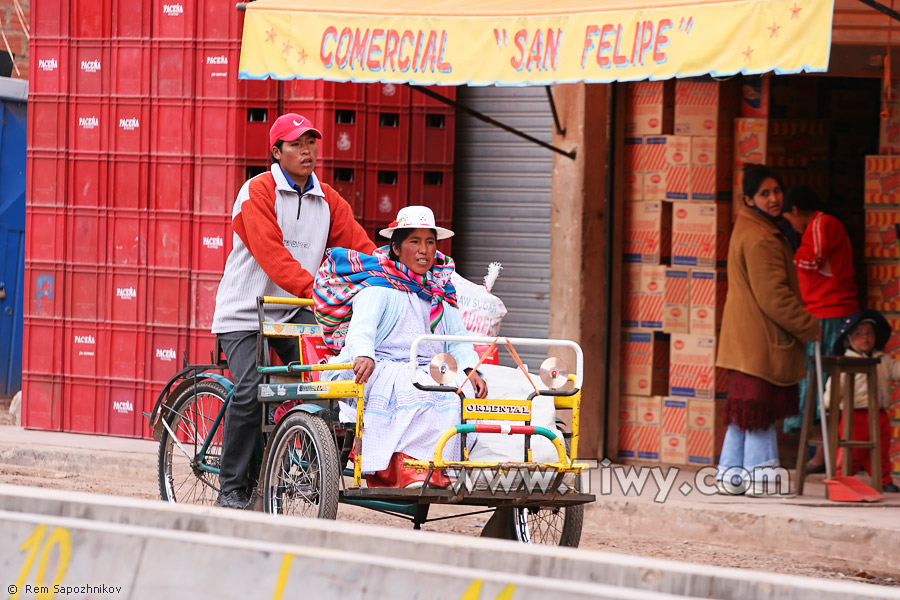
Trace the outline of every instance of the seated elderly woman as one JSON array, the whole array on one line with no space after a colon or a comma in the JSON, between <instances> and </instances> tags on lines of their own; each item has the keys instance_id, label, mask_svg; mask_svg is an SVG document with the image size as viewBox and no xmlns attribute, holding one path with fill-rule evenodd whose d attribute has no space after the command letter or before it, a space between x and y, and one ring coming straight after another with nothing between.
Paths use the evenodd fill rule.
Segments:
<instances>
[{"instance_id":1,"label":"seated elderly woman","mask_svg":"<svg viewBox=\"0 0 900 600\"><path fill-rule=\"evenodd\" d=\"M400 209L397 219L379 233L391 241L372 256L341 248L329 249L314 286L315 311L327 345L340 352L331 362L352 362L353 371L324 372L323 379L351 379L366 383L365 391L362 466L368 487L421 487L428 473L402 466L403 459L431 460L439 434L461 422L460 401L456 394L428 392L414 387L409 376L409 358L412 342L422 334L467 335L450 281L454 266L452 259L435 250L437 241L454 235L452 231L435 225L432 210L420 205ZM436 354L449 351L461 368L453 386L462 385L466 397L486 398L487 386L474 368L479 360L470 343L425 342L418 345L417 381L424 385L435 385L428 372L428 364ZM445 447L444 458L453 460L460 457L459 437L455 435ZM356 408L342 402L341 417L343 422L356 422ZM450 482L443 473L434 473L429 484L445 488Z\"/></svg>"}]
</instances>

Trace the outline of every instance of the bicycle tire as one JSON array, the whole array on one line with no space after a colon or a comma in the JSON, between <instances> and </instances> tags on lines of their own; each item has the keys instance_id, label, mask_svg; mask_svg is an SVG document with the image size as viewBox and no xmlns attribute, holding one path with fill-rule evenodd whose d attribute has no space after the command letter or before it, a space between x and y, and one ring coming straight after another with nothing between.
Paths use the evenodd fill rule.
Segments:
<instances>
[{"instance_id":1,"label":"bicycle tire","mask_svg":"<svg viewBox=\"0 0 900 600\"><path fill-rule=\"evenodd\" d=\"M198 453L206 439L212 434L212 438L204 459L205 464L216 468L220 466L222 443L223 423L213 432L209 431L227 396L225 388L214 381L202 381L186 389L173 404L170 412L161 416L179 439L174 441L168 429L164 427L160 439L158 458L160 496L166 502L202 505L214 505L219 492L218 474L200 470L195 462Z\"/></svg>"},{"instance_id":2,"label":"bicycle tire","mask_svg":"<svg viewBox=\"0 0 900 600\"><path fill-rule=\"evenodd\" d=\"M326 519L335 519L337 515L340 485L340 472L336 444L323 418L300 411L288 414L279 425L277 430L266 446L262 495L264 511L268 513L305 516Z\"/></svg>"}]
</instances>

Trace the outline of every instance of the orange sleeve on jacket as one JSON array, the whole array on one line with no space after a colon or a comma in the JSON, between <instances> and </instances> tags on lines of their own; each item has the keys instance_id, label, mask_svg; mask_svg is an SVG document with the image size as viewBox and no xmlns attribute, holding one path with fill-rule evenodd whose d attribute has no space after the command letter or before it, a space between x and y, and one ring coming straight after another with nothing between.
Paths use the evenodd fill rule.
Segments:
<instances>
[{"instance_id":1,"label":"orange sleeve on jacket","mask_svg":"<svg viewBox=\"0 0 900 600\"><path fill-rule=\"evenodd\" d=\"M233 221L233 228L254 258L273 282L289 293L297 297L311 298L314 276L304 269L284 245L283 233L277 221L275 210L275 183L270 173L256 177L250 182L248 199L244 201L238 214Z\"/></svg>"},{"instance_id":2,"label":"orange sleeve on jacket","mask_svg":"<svg viewBox=\"0 0 900 600\"><path fill-rule=\"evenodd\" d=\"M352 249L370 255L375 251L376 245L368 236L363 228L354 218L351 206L340 194L327 184L320 183L329 206L331 218L331 226L327 243L327 247L342 247Z\"/></svg>"}]
</instances>

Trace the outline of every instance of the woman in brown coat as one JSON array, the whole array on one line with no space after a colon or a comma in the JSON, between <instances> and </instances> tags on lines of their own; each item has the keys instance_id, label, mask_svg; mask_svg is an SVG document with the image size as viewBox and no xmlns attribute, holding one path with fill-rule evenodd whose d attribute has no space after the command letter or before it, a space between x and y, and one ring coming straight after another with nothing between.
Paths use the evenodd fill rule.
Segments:
<instances>
[{"instance_id":1,"label":"woman in brown coat","mask_svg":"<svg viewBox=\"0 0 900 600\"><path fill-rule=\"evenodd\" d=\"M728 258L728 290L723 316L716 366L728 369L728 389L724 422L727 426L717 474L721 492L733 494L761 495L767 493L763 480L753 478L754 470L779 466L775 421L797 412L798 397L797 384L805 375L805 356L804 343L818 338L820 331L818 320L805 309L799 292L798 279L789 242L779 227L783 199L781 179L764 165L744 165L743 202L731 236ZM772 481L768 491L775 488Z\"/></svg>"}]
</instances>

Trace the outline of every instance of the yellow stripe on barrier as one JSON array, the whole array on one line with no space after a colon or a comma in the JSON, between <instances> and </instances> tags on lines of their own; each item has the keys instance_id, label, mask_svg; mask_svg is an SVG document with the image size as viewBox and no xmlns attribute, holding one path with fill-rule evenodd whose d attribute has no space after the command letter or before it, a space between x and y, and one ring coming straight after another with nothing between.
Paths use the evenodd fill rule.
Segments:
<instances>
[{"instance_id":1,"label":"yellow stripe on barrier","mask_svg":"<svg viewBox=\"0 0 900 600\"><path fill-rule=\"evenodd\" d=\"M263 296L263 302L267 304L278 304L298 306L313 306L314 302L312 299L302 298Z\"/></svg>"}]
</instances>

